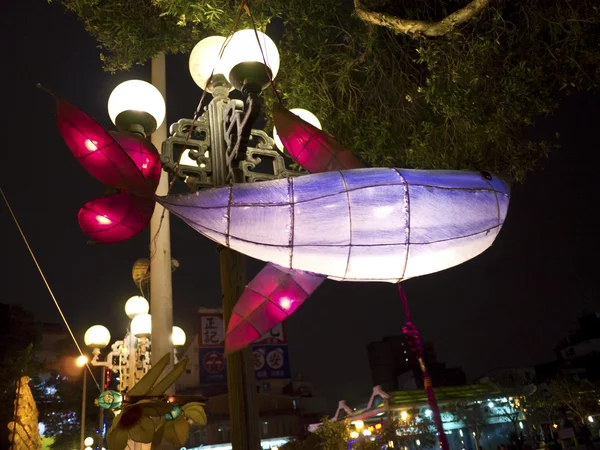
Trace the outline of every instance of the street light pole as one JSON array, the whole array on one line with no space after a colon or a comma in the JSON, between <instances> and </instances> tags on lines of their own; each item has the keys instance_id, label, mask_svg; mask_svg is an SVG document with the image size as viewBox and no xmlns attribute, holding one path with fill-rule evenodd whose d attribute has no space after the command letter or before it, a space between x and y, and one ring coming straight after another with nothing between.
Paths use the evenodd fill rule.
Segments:
<instances>
[{"instance_id":1,"label":"street light pole","mask_svg":"<svg viewBox=\"0 0 600 450\"><path fill-rule=\"evenodd\" d=\"M80 446L80 450L84 450L85 446L84 444L85 436L85 415L86 407L87 385L87 368L84 364L83 369L83 379L82 400L81 417Z\"/></svg>"},{"instance_id":2,"label":"street light pole","mask_svg":"<svg viewBox=\"0 0 600 450\"><path fill-rule=\"evenodd\" d=\"M228 401L229 405L231 433L231 442L233 450L256 450L260 448L260 442L255 377L253 367L252 349L248 348L227 356ZM227 185L228 167L226 157L226 147L224 123L224 114L229 102L229 83L223 80L212 84L213 100L209 103L208 110L210 133L210 144L213 167L212 176L216 185ZM217 249L219 253L223 316L225 329L226 329L236 303L243 293L246 283L246 272L245 257L241 254L230 249L219 245Z\"/></svg>"},{"instance_id":3,"label":"street light pole","mask_svg":"<svg viewBox=\"0 0 600 450\"><path fill-rule=\"evenodd\" d=\"M171 334L173 325L171 253L169 212L157 202L150 223L150 299L152 314L152 361L158 361L166 354L172 352ZM151 69L151 81L166 101L166 63L164 54L160 54L152 58ZM166 119L151 136L151 141L161 153L163 143L167 137ZM156 195L167 195L169 190L168 174L162 170ZM173 359L166 370L172 369ZM174 388L172 386L167 393L172 393Z\"/></svg>"}]
</instances>

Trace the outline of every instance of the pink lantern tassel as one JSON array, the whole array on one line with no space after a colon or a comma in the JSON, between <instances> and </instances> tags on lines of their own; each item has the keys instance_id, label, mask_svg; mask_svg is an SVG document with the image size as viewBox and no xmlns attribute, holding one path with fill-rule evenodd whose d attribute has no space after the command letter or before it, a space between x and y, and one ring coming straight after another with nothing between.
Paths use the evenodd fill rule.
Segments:
<instances>
[{"instance_id":1,"label":"pink lantern tassel","mask_svg":"<svg viewBox=\"0 0 600 450\"><path fill-rule=\"evenodd\" d=\"M402 286L398 285L400 295L406 315L406 323L403 328L403 332L406 339L411 350L414 354L418 361L423 374L425 391L432 414L433 419L439 438L439 440L442 450L449 450L448 440L444 430L440 412L432 382L425 363L423 349L423 345L420 333L416 327L411 321L411 317L405 293Z\"/></svg>"}]
</instances>

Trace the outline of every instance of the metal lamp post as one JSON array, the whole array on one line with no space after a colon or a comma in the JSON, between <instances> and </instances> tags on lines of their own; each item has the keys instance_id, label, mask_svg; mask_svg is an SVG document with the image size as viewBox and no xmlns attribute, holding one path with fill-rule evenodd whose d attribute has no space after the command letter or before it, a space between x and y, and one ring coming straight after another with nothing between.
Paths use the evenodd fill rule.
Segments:
<instances>
[{"instance_id":1,"label":"metal lamp post","mask_svg":"<svg viewBox=\"0 0 600 450\"><path fill-rule=\"evenodd\" d=\"M262 130L256 130L251 128L262 109L261 93L276 76L279 68L279 56L276 46L267 35L253 30L242 30L233 34L224 47L225 37L213 36L200 41L192 51L189 64L192 77L198 86L214 96L202 115L193 119L181 119L170 126L170 136L163 135L160 129L152 135L152 141L160 150L164 170L176 179L183 180L191 191L240 183L263 181L304 174L288 168L282 153L276 150L275 141ZM228 356L227 363L229 407L232 431L232 446L234 450L257 450L260 446L253 357L250 348ZM155 303L161 308L161 316L168 319L172 317L170 250L168 231L168 215L158 206L151 221L151 290L152 308L156 314ZM122 94L123 100L112 110L111 119L120 130L146 135L151 134L162 121L164 112L155 105L132 106L135 102L130 99L137 93L133 89ZM243 292L246 282L245 260L242 255L223 246L219 247L223 316L226 328L236 302ZM164 55L160 55L152 60L152 79L156 91L164 92ZM166 195L168 180L164 172L157 194ZM229 92L235 88L245 96L245 101L229 98ZM164 340L163 332L154 335L154 348ZM266 159L272 162L271 168L265 171L261 164ZM166 323L163 319L159 325L164 332ZM160 321L152 319L153 328ZM144 99L137 98L137 102L144 103ZM147 90L148 97L155 96Z\"/></svg>"}]
</instances>

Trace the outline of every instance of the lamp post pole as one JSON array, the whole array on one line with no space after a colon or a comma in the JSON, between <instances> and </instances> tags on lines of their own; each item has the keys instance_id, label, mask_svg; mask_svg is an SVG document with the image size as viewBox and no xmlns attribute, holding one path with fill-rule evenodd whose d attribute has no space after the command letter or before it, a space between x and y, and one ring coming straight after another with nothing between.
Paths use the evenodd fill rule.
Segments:
<instances>
[{"instance_id":1,"label":"lamp post pole","mask_svg":"<svg viewBox=\"0 0 600 450\"><path fill-rule=\"evenodd\" d=\"M172 352L171 335L173 324L171 252L169 213L157 202L150 223L150 299L152 314L152 352L151 357L153 361L158 361L166 354ZM151 81L166 101L166 66L164 54L159 54L152 59L151 68ZM166 119L161 125L151 136L151 141L159 151L162 151L162 143L167 139L167 132ZM158 195L167 195L169 188L168 174L162 170L159 184L156 193ZM172 358L167 370L172 367L173 362ZM173 387L166 393L173 393Z\"/></svg>"},{"instance_id":2,"label":"lamp post pole","mask_svg":"<svg viewBox=\"0 0 600 450\"><path fill-rule=\"evenodd\" d=\"M233 450L256 450L260 448L260 442L258 418L258 409L256 399L255 377L253 367L253 358L251 347L227 356L227 371L228 393L231 433L231 442ZM226 157L226 148L224 124L224 115L228 102L229 82L213 83L212 90L213 98L208 107L208 114L210 130L210 147L212 151L213 173L215 185L220 186L226 185L228 169ZM225 329L226 329L236 303L243 293L246 283L246 272L245 259L243 255L223 246L219 245L217 249L219 253L223 316Z\"/></svg>"},{"instance_id":3,"label":"lamp post pole","mask_svg":"<svg viewBox=\"0 0 600 450\"><path fill-rule=\"evenodd\" d=\"M87 385L87 368L84 364L83 369L83 378L82 401L81 417L80 444L80 450L84 450L85 446L84 447L85 433L85 415L86 407Z\"/></svg>"}]
</instances>

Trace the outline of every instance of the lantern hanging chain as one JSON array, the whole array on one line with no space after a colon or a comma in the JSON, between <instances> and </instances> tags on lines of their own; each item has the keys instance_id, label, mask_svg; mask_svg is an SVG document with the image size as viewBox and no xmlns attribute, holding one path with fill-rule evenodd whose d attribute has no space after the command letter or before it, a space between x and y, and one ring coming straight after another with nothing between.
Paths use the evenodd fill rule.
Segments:
<instances>
[{"instance_id":1,"label":"lantern hanging chain","mask_svg":"<svg viewBox=\"0 0 600 450\"><path fill-rule=\"evenodd\" d=\"M251 20L254 32L261 54L263 60L264 68L266 75L268 76L270 85L279 104L282 105L281 99L277 91L272 74L269 69L267 63L263 48L260 41L256 25L250 8L245 4L245 9Z\"/></svg>"},{"instance_id":2,"label":"lantern hanging chain","mask_svg":"<svg viewBox=\"0 0 600 450\"><path fill-rule=\"evenodd\" d=\"M0 192L9 211L33 260L44 283L66 327L81 356L85 356L75 337L73 332L53 292L30 245L6 196L1 187L0 188ZM100 392L102 392L88 362L86 366L96 386Z\"/></svg>"}]
</instances>

